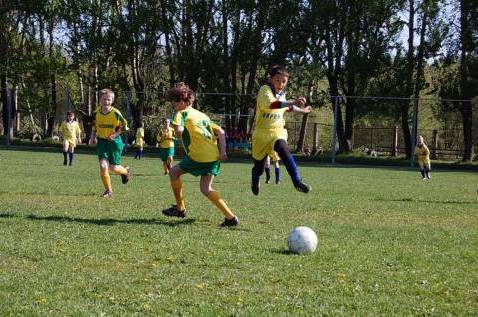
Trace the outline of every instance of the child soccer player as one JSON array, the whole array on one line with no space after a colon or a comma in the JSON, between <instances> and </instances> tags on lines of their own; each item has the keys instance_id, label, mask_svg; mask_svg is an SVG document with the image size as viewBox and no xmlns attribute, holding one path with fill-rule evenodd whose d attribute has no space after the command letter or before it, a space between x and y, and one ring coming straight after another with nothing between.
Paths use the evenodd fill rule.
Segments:
<instances>
[{"instance_id":1,"label":"child soccer player","mask_svg":"<svg viewBox=\"0 0 478 317\"><path fill-rule=\"evenodd\" d=\"M173 103L174 107L177 112L172 123L175 128L176 135L181 138L185 152L185 156L181 162L170 169L170 177L171 185L177 204L161 212L166 216L183 218L187 216L182 186L181 175L188 173L196 176L200 176L200 190L223 214L225 219L221 226L238 226L239 220L229 208L218 192L212 188L213 177L219 175L220 165L220 160L227 160L225 137L225 133L219 126L211 122L208 116L192 107L195 96L193 91L186 84L181 84L174 87L167 92L167 98Z\"/></svg>"},{"instance_id":2,"label":"child soccer player","mask_svg":"<svg viewBox=\"0 0 478 317\"><path fill-rule=\"evenodd\" d=\"M143 157L144 139L144 123L142 122L141 121L140 125L136 131L135 140L135 144L137 148L136 150L134 159L140 159Z\"/></svg>"},{"instance_id":3,"label":"child soccer player","mask_svg":"<svg viewBox=\"0 0 478 317\"><path fill-rule=\"evenodd\" d=\"M265 163L266 183L267 184L271 183L270 182L271 176L270 168L271 164L271 160L273 163L275 171L275 184L280 184L280 177L281 179L280 173L280 169L279 158L278 158L276 153L274 151L274 159L273 159L268 155L267 155Z\"/></svg>"},{"instance_id":4,"label":"child soccer player","mask_svg":"<svg viewBox=\"0 0 478 317\"><path fill-rule=\"evenodd\" d=\"M119 110L113 107L114 93L111 89L104 89L100 91L100 106L92 115L92 133L88 144L93 144L97 143L97 154L99 159L100 173L101 179L105 189L102 197L108 198L112 197L112 186L109 171L121 176L123 185L130 180L130 168L121 166L121 156L124 146L121 136L122 132L128 130L127 123Z\"/></svg>"},{"instance_id":5,"label":"child soccer player","mask_svg":"<svg viewBox=\"0 0 478 317\"><path fill-rule=\"evenodd\" d=\"M166 119L165 126L161 128L158 134L157 139L159 143L160 151L160 155L163 165L164 175L168 175L171 169L174 155L174 130L170 123L170 119Z\"/></svg>"},{"instance_id":6,"label":"child soccer player","mask_svg":"<svg viewBox=\"0 0 478 317\"><path fill-rule=\"evenodd\" d=\"M59 128L59 132L63 135L63 158L64 156L63 165L66 166L68 162L71 167L73 160L74 154L74 150L77 144L81 144L81 131L78 123L76 120L74 112L68 110L66 120L62 122Z\"/></svg>"},{"instance_id":7,"label":"child soccer player","mask_svg":"<svg viewBox=\"0 0 478 317\"><path fill-rule=\"evenodd\" d=\"M420 134L417 139L417 143L415 149L415 153L417 156L417 158L420 170L422 177L423 180L430 179L431 177L430 172L431 174L431 164L429 154L430 156L430 152L427 146L424 142L424 139Z\"/></svg>"},{"instance_id":8,"label":"child soccer player","mask_svg":"<svg viewBox=\"0 0 478 317\"><path fill-rule=\"evenodd\" d=\"M255 126L252 138L252 154L254 161L254 166L252 169L252 174L251 189L254 195L259 195L260 176L263 174L267 155L273 155L274 151L278 154L291 178L295 188L300 192L307 193L311 190L311 187L303 182L293 157L290 152L287 142L287 131L284 127L285 123L284 114L287 111L291 111L305 114L311 111L311 106L304 107L306 102L304 96L294 100L286 100L284 90L289 78L287 70L282 66L277 65L272 67L269 73L269 79L268 83L260 88L257 98L255 121Z\"/></svg>"}]
</instances>

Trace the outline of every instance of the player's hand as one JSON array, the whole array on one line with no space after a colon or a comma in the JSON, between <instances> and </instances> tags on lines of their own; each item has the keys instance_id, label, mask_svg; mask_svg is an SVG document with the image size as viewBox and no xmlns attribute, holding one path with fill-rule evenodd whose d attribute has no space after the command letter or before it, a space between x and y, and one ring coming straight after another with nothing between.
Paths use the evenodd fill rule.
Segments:
<instances>
[{"instance_id":1,"label":"player's hand","mask_svg":"<svg viewBox=\"0 0 478 317\"><path fill-rule=\"evenodd\" d=\"M119 135L116 133L111 134L108 138L108 140L112 141Z\"/></svg>"},{"instance_id":2,"label":"player's hand","mask_svg":"<svg viewBox=\"0 0 478 317\"><path fill-rule=\"evenodd\" d=\"M306 114L311 112L312 111L312 107L311 106L307 106L303 108L302 107L302 112Z\"/></svg>"},{"instance_id":3,"label":"player's hand","mask_svg":"<svg viewBox=\"0 0 478 317\"><path fill-rule=\"evenodd\" d=\"M224 161L228 159L227 153L225 152L221 153L220 154L219 159L222 161Z\"/></svg>"}]
</instances>

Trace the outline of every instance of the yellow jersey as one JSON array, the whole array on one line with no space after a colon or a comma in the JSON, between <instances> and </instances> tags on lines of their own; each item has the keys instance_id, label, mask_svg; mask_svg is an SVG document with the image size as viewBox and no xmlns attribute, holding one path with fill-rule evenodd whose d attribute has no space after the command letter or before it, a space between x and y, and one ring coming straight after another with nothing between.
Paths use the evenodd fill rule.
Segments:
<instances>
[{"instance_id":1,"label":"yellow jersey","mask_svg":"<svg viewBox=\"0 0 478 317\"><path fill-rule=\"evenodd\" d=\"M73 120L72 122L64 121L62 122L59 128L59 131L62 135L65 140L72 140L76 141L78 136L81 132L78 122Z\"/></svg>"},{"instance_id":2,"label":"yellow jersey","mask_svg":"<svg viewBox=\"0 0 478 317\"><path fill-rule=\"evenodd\" d=\"M167 130L166 132L165 129L161 128L157 136L157 140L159 143L159 147L162 148L169 148L174 147L174 139L175 141L174 133L174 129L170 126Z\"/></svg>"},{"instance_id":3,"label":"yellow jersey","mask_svg":"<svg viewBox=\"0 0 478 317\"><path fill-rule=\"evenodd\" d=\"M284 128L285 124L284 113L289 110L289 107L285 107L281 108L271 109L271 103L279 101L285 101L285 95L283 94L274 95L273 91L269 85L265 85L260 88L257 97L256 109L255 122L255 130L262 130L275 131L279 132Z\"/></svg>"},{"instance_id":4,"label":"yellow jersey","mask_svg":"<svg viewBox=\"0 0 478 317\"><path fill-rule=\"evenodd\" d=\"M430 157L429 159L430 152L428 148L425 144L420 145L422 146L417 145L415 148L415 153L417 156L419 164L420 163L425 163L429 164L430 162Z\"/></svg>"},{"instance_id":5,"label":"yellow jersey","mask_svg":"<svg viewBox=\"0 0 478 317\"><path fill-rule=\"evenodd\" d=\"M291 109L288 107L280 107L271 109L271 104L285 101L285 94L282 93L274 94L270 86L268 84L261 87L257 96L255 121L255 125L252 137L252 155L254 159L261 160L268 155L277 159L278 157L273 148L276 141L280 139L287 140L287 130L284 128L285 124L284 113Z\"/></svg>"},{"instance_id":6,"label":"yellow jersey","mask_svg":"<svg viewBox=\"0 0 478 317\"><path fill-rule=\"evenodd\" d=\"M111 106L111 110L106 114L101 112L101 107L95 110L92 115L92 126L98 138L104 139L108 139L113 133L120 131L127 131L128 129L127 122L124 118L119 110Z\"/></svg>"},{"instance_id":7,"label":"yellow jersey","mask_svg":"<svg viewBox=\"0 0 478 317\"><path fill-rule=\"evenodd\" d=\"M143 145L144 141L144 128L141 127L136 130L135 141L135 143L140 146L141 145Z\"/></svg>"},{"instance_id":8,"label":"yellow jersey","mask_svg":"<svg viewBox=\"0 0 478 317\"><path fill-rule=\"evenodd\" d=\"M219 152L217 144L217 132L220 128L219 126L212 122L207 115L191 107L189 107L176 113L172 123L174 125L184 127L184 130L182 134L182 142L186 155L193 161L202 163L219 161Z\"/></svg>"}]
</instances>

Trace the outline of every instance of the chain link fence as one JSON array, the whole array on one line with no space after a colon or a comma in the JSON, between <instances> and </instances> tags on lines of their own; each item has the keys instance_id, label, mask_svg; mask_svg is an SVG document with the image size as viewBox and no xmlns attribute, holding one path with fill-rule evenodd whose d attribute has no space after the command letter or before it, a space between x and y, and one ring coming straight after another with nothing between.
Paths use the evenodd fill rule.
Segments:
<instances>
[{"instance_id":1,"label":"chain link fence","mask_svg":"<svg viewBox=\"0 0 478 317\"><path fill-rule=\"evenodd\" d=\"M444 100L423 98L418 100L403 98L379 97L341 97L329 97L330 101L317 108L304 120L303 116L291 113L286 114L286 125L288 132L288 141L292 150L313 156L318 155L334 155L340 148L341 142L348 142L350 149L355 152L372 153L379 156L403 156L406 150L404 126L408 126L409 136L422 135L430 149L432 158L443 160L456 160L463 156L464 147L462 121L458 111L449 111L453 107L457 109L463 101L447 100L445 108ZM22 89L3 91L2 96L2 110L3 119L0 123L0 132L6 136L7 143L17 139L55 142L59 123L65 118L66 111L75 111L85 137L89 130L89 116L96 107L98 95L94 90L81 94L64 87L57 87L53 103L51 90L34 90ZM229 140L240 145L229 149L250 152L250 138L253 127L255 106L255 96L246 94L234 94L211 92L201 92L197 94L195 107L206 113L226 130ZM133 139L138 117L145 123L146 144L155 146L157 133L166 118L171 118L174 110L164 97L165 89L140 94L127 91L116 91L115 105L123 114L132 128L126 135L129 140ZM473 133L475 158L477 154L478 129L474 128ZM472 121L475 128L478 124L478 118L476 110ZM348 122L350 113L353 113L352 126ZM408 116L406 123L402 120L404 112ZM10 116L10 124L5 119Z\"/></svg>"}]
</instances>

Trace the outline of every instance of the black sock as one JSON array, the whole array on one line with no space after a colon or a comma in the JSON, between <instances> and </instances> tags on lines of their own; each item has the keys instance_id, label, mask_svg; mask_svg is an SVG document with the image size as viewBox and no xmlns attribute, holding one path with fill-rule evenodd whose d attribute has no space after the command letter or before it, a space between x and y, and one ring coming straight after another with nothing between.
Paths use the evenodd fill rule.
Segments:
<instances>
[{"instance_id":1,"label":"black sock","mask_svg":"<svg viewBox=\"0 0 478 317\"><path fill-rule=\"evenodd\" d=\"M270 168L268 167L264 169L266 174L266 181L269 181L271 177L271 175Z\"/></svg>"},{"instance_id":2,"label":"black sock","mask_svg":"<svg viewBox=\"0 0 478 317\"><path fill-rule=\"evenodd\" d=\"M424 169L420 169L421 174L424 179L426 177L425 172L425 170Z\"/></svg>"},{"instance_id":3,"label":"black sock","mask_svg":"<svg viewBox=\"0 0 478 317\"><path fill-rule=\"evenodd\" d=\"M73 152L69 152L69 165L72 165L74 154Z\"/></svg>"},{"instance_id":4,"label":"black sock","mask_svg":"<svg viewBox=\"0 0 478 317\"><path fill-rule=\"evenodd\" d=\"M63 154L64 159L63 164L66 165L67 165L67 152L64 151Z\"/></svg>"}]
</instances>

